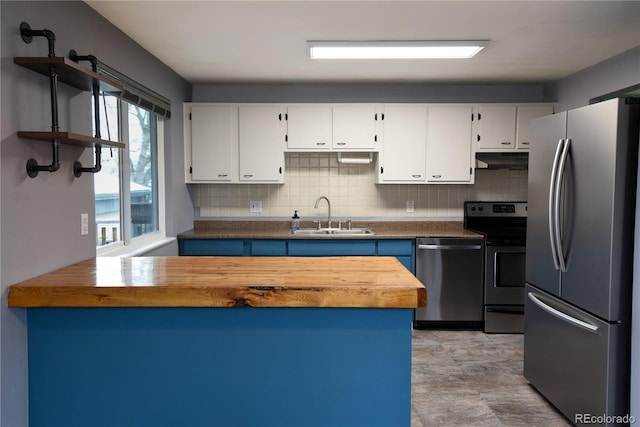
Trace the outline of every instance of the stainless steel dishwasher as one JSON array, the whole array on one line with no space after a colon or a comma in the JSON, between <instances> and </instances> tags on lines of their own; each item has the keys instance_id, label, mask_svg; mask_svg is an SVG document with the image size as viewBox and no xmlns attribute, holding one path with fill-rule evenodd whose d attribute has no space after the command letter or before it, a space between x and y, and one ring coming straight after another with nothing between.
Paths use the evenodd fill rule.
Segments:
<instances>
[{"instance_id":1,"label":"stainless steel dishwasher","mask_svg":"<svg viewBox=\"0 0 640 427\"><path fill-rule=\"evenodd\" d=\"M449 327L471 329L481 329L483 318L483 290L484 240L480 238L417 238L416 243L416 277L427 287L427 307L415 309L414 328L444 328Z\"/></svg>"}]
</instances>

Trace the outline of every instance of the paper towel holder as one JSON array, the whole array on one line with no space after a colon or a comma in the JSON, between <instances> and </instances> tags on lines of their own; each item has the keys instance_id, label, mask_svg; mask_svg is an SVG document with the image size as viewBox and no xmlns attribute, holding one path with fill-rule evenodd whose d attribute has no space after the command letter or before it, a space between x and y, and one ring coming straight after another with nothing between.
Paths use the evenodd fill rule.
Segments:
<instances>
[{"instance_id":1,"label":"paper towel holder","mask_svg":"<svg viewBox=\"0 0 640 427\"><path fill-rule=\"evenodd\" d=\"M373 160L373 152L361 153L348 153L350 157L344 157L342 152L337 152L337 160L339 164L371 164ZM360 154L365 154L366 156L358 155Z\"/></svg>"}]
</instances>

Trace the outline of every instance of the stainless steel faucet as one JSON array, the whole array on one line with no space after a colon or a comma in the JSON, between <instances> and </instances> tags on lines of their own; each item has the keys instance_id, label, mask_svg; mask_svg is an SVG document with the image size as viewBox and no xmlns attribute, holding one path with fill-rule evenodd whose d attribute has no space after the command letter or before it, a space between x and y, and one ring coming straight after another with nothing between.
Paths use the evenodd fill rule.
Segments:
<instances>
[{"instance_id":1,"label":"stainless steel faucet","mask_svg":"<svg viewBox=\"0 0 640 427\"><path fill-rule=\"evenodd\" d=\"M329 199L325 196L321 196L315 202L315 204L314 208L318 208L319 203L322 199L326 200L326 201L328 205L328 223L327 228L331 228L332 227L331 214L331 205Z\"/></svg>"}]
</instances>

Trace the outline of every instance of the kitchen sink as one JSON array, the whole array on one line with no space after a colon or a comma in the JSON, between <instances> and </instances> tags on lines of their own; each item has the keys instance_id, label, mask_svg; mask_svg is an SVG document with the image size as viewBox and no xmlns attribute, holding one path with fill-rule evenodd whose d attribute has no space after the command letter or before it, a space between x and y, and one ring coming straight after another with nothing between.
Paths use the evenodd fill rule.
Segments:
<instances>
[{"instance_id":1,"label":"kitchen sink","mask_svg":"<svg viewBox=\"0 0 640 427\"><path fill-rule=\"evenodd\" d=\"M354 235L374 235L375 233L368 229L341 229L333 228L329 229L325 228L323 229L303 229L291 230L289 234L300 235L332 235L337 236L341 235L345 236Z\"/></svg>"}]
</instances>

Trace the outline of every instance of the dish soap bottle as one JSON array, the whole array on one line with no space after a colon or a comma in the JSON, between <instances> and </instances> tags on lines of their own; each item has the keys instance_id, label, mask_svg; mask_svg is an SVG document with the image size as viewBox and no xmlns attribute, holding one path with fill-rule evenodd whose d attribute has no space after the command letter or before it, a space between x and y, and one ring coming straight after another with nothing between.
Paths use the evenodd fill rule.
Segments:
<instances>
[{"instance_id":1,"label":"dish soap bottle","mask_svg":"<svg viewBox=\"0 0 640 427\"><path fill-rule=\"evenodd\" d=\"M298 211L296 210L295 209L294 216L292 216L291 226L291 230L294 231L299 229L300 227L300 218L298 215Z\"/></svg>"}]
</instances>

